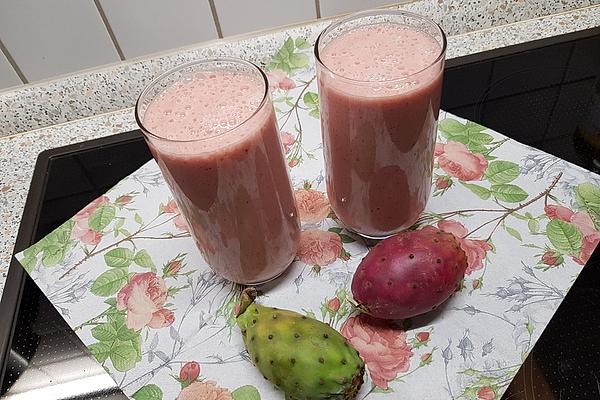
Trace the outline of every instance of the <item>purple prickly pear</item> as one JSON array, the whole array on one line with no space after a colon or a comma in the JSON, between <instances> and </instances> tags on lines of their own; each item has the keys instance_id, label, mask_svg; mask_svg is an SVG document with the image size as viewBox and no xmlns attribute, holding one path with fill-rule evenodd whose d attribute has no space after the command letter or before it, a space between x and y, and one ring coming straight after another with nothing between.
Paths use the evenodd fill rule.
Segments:
<instances>
[{"instance_id":1,"label":"purple prickly pear","mask_svg":"<svg viewBox=\"0 0 600 400\"><path fill-rule=\"evenodd\" d=\"M467 258L456 237L452 234L443 232L433 227L426 227L420 230L403 232L379 242L360 263L354 275L351 288L354 298L362 310L375 317L386 319L403 319L430 311L445 301L459 286L467 267Z\"/></svg>"}]
</instances>

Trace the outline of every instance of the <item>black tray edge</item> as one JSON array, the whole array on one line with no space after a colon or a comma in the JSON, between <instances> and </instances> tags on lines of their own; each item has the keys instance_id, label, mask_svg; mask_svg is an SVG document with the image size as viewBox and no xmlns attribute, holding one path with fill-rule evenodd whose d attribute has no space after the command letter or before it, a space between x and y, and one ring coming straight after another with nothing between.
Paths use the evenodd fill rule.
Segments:
<instances>
[{"instance_id":1,"label":"black tray edge","mask_svg":"<svg viewBox=\"0 0 600 400\"><path fill-rule=\"evenodd\" d=\"M9 266L7 278L0 302L0 317L2 321L0 325L0 382L3 382L8 362L10 343L12 342L21 300L25 279L28 275L14 256L34 243L36 229L39 221L40 203L47 184L49 162L51 158L72 153L133 141L140 140L142 136L140 130L135 130L46 150L39 153L34 169L18 232Z\"/></svg>"}]
</instances>

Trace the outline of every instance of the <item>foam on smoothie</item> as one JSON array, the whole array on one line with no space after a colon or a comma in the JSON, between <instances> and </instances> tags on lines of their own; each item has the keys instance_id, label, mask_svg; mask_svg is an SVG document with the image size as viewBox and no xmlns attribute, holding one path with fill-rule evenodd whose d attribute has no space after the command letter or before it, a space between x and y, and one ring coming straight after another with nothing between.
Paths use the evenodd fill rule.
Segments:
<instances>
[{"instance_id":1,"label":"foam on smoothie","mask_svg":"<svg viewBox=\"0 0 600 400\"><path fill-rule=\"evenodd\" d=\"M381 23L383 24L361 26L340 36L333 39L321 50L320 55L321 60L328 69L343 77L360 81L379 82L383 85L372 85L361 89L363 95L379 95L383 92L406 91L417 86L422 82L428 82L432 79L431 75L440 71L425 72L416 76L411 75L424 70L434 62L440 54L441 50L440 46L434 38L427 34L410 27L393 23ZM412 77L404 81L387 82L408 77Z\"/></svg>"},{"instance_id":2,"label":"foam on smoothie","mask_svg":"<svg viewBox=\"0 0 600 400\"><path fill-rule=\"evenodd\" d=\"M144 125L151 133L162 138L178 141L188 141L213 138L238 126L250 117L257 110L264 96L264 83L259 79L240 72L226 71L200 72L187 76L170 86L150 103L144 117Z\"/></svg>"}]
</instances>

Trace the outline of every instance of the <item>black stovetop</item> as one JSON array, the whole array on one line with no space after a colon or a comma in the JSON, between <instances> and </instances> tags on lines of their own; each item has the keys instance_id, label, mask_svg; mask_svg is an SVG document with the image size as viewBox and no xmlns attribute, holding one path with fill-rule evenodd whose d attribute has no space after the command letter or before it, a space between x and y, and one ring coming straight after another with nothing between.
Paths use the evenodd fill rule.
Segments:
<instances>
[{"instance_id":1,"label":"black stovetop","mask_svg":"<svg viewBox=\"0 0 600 400\"><path fill-rule=\"evenodd\" d=\"M586 123L593 117L600 118L600 98L595 107L592 103L594 84L600 90L600 28L589 30L447 61L441 108L591 170L600 164L600 148L590 144L590 137L600 143L600 132L589 132ZM84 346L18 264L13 261L0 308L0 397L8 399L118 399L125 398L99 364L89 356ZM507 391L504 399L600 399L600 261L600 251L596 251ZM18 252L40 239L91 201L151 158L139 132L133 132L44 152L38 160L16 246Z\"/></svg>"}]
</instances>

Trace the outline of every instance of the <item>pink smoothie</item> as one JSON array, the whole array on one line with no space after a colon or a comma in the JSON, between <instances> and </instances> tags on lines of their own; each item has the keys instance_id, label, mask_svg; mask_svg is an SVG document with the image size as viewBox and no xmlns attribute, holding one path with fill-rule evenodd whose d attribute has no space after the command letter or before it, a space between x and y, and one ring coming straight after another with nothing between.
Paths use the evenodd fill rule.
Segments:
<instances>
[{"instance_id":1,"label":"pink smoothie","mask_svg":"<svg viewBox=\"0 0 600 400\"><path fill-rule=\"evenodd\" d=\"M434 63L441 53L441 47L433 37L403 25L392 23L381 23L357 28L333 39L320 50L319 57L322 64L318 70L318 75L328 194L335 213L348 228L366 236L375 237L388 236L413 224L423 210L430 194L434 150L442 80L443 62Z\"/></svg>"},{"instance_id":2,"label":"pink smoothie","mask_svg":"<svg viewBox=\"0 0 600 400\"><path fill-rule=\"evenodd\" d=\"M158 139L148 134L149 146L165 177L187 222L191 232L209 265L219 274L232 281L247 284L264 282L280 274L295 257L299 235L297 212L286 168L273 108L268 98L261 104L266 91L264 81L247 73L220 70L215 72L198 72L172 85L150 103L143 119L143 126L152 134L169 140Z\"/></svg>"}]
</instances>

